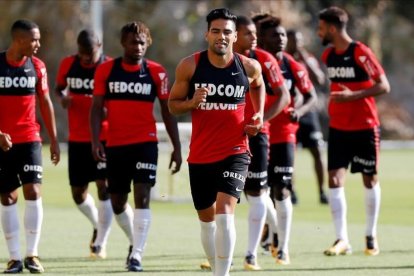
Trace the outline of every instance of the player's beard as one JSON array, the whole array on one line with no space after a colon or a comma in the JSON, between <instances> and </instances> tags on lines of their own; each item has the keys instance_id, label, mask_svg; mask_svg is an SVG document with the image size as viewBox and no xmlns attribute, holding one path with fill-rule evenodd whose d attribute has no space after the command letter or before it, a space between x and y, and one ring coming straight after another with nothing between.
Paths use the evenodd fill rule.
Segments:
<instances>
[{"instance_id":1,"label":"player's beard","mask_svg":"<svg viewBox=\"0 0 414 276\"><path fill-rule=\"evenodd\" d=\"M321 42L323 46L326 46L332 42L332 39L328 36L326 34L326 36L322 38L322 42Z\"/></svg>"}]
</instances>

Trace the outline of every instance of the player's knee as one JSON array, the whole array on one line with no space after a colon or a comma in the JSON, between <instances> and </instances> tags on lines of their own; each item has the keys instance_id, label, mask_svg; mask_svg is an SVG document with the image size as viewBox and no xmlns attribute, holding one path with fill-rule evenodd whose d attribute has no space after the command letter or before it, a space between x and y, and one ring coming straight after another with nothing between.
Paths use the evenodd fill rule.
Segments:
<instances>
[{"instance_id":1,"label":"player's knee","mask_svg":"<svg viewBox=\"0 0 414 276\"><path fill-rule=\"evenodd\" d=\"M104 201L109 199L110 197L109 193L107 192L107 188L105 187L103 188L98 188L98 196L99 200Z\"/></svg>"},{"instance_id":2,"label":"player's knee","mask_svg":"<svg viewBox=\"0 0 414 276\"><path fill-rule=\"evenodd\" d=\"M274 199L278 201L281 201L285 199L290 196L290 190L285 187L275 187L273 190Z\"/></svg>"}]
</instances>

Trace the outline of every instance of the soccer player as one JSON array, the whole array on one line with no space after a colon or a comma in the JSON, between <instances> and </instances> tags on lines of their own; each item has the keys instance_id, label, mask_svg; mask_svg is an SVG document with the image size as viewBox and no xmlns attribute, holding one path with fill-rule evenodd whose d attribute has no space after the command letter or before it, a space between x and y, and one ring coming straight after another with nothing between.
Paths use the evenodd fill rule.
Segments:
<instances>
[{"instance_id":1,"label":"soccer player","mask_svg":"<svg viewBox=\"0 0 414 276\"><path fill-rule=\"evenodd\" d=\"M326 64L330 81L329 116L330 116L328 146L329 201L337 238L333 246L324 251L325 255L332 256L350 254L351 248L348 237L346 213L347 215L347 207L344 189L346 172L350 164L351 173L361 173L365 192L366 220L366 245L365 254L373 256L379 254L379 250L377 238L377 222L379 213L381 192L377 174L379 154L379 143L380 139L379 126L380 125L374 97L390 92L390 86L383 69L370 49L361 42L353 40L348 34L346 29L349 15L342 9L337 7L330 7L319 12L319 20L318 35L324 45L332 44L323 52L322 61Z\"/></svg>"},{"instance_id":2,"label":"soccer player","mask_svg":"<svg viewBox=\"0 0 414 276\"><path fill-rule=\"evenodd\" d=\"M39 125L36 120L36 96L39 104L41 114L50 140L50 157L53 164L58 164L60 157L53 106L50 97L45 64L39 59L34 56L40 47L40 33L38 25L28 20L16 20L11 28L12 42L6 51L0 53L0 182L1 217L2 227L9 253L10 260L4 273L20 273L23 269L19 240L19 223L17 206L18 196L18 189L21 185L25 202L24 224L26 243L26 256L24 260L24 266L32 273L41 273L45 270L38 259L38 246L40 238L43 215L41 192L41 184L43 174L41 144Z\"/></svg>"},{"instance_id":3,"label":"soccer player","mask_svg":"<svg viewBox=\"0 0 414 276\"><path fill-rule=\"evenodd\" d=\"M301 116L310 110L316 101L316 94L312 84L309 79L306 69L291 56L284 51L287 43L286 29L282 26L279 18L269 16L265 19L259 22L262 42L264 49L273 54L277 59L292 99L291 103L277 116L270 121L270 155L268 171L268 180L273 190L273 195L276 207L278 224L278 248L271 253L276 257L276 263L286 265L290 263L288 244L290 238L291 224L293 212L290 195L292 187L292 178L294 167L294 156L296 140L296 132L298 128L298 122ZM297 91L300 92L303 98L303 103L298 107L294 100ZM268 102L270 103L275 100L276 96L268 96Z\"/></svg>"},{"instance_id":4,"label":"soccer player","mask_svg":"<svg viewBox=\"0 0 414 276\"><path fill-rule=\"evenodd\" d=\"M68 146L68 161L69 181L73 199L79 210L83 213L93 226L93 233L90 245L90 256L94 258L106 258L106 245L110 230L113 213L107 190L106 175L106 163L94 161L91 149L91 138L89 120L90 108L92 104L93 78L97 65L109 60L107 56L100 53L101 42L94 31L86 29L80 32L77 39L78 50L77 54L66 57L61 62L57 76L55 92L63 108L68 110L69 131ZM88 191L88 183L95 180L97 188L99 201L98 209L93 198ZM101 141L106 140L107 123L104 119L101 131Z\"/></svg>"},{"instance_id":5,"label":"soccer player","mask_svg":"<svg viewBox=\"0 0 414 276\"><path fill-rule=\"evenodd\" d=\"M228 275L232 261L236 237L234 214L236 205L244 188L247 171L250 160L248 149L247 135L256 135L262 127L265 92L260 64L256 61L233 52L233 44L237 38L236 25L236 16L226 9L221 8L210 11L207 17L208 28L205 36L208 46L207 50L196 53L181 60L176 69L176 79L171 91L169 102L169 110L176 115L191 112L192 118L192 132L190 150L188 158L191 190L194 204L201 225L201 241L207 258L215 275ZM249 90L254 112L251 118L244 118L245 96L246 91Z\"/></svg>"},{"instance_id":6,"label":"soccer player","mask_svg":"<svg viewBox=\"0 0 414 276\"><path fill-rule=\"evenodd\" d=\"M121 44L124 50L123 56L99 65L95 73L93 99L91 114L92 146L95 159L102 161L107 161L108 183L108 190L116 220L134 246L127 259L127 271L142 271L142 258L151 221L150 202L150 190L155 185L158 153L156 127L153 111L155 98L159 99L162 117L173 146L173 150L169 166L173 173L178 172L182 162L180 144L176 119L169 113L167 102L169 94L167 73L163 66L151 60L144 58L147 48L151 45L152 41L149 28L143 22L130 22L122 27L121 34ZM101 127L105 112L105 106L107 110L108 130L106 152L100 140ZM127 202L128 194L131 190L131 180L133 184L133 190L135 207L134 212Z\"/></svg>"},{"instance_id":7,"label":"soccer player","mask_svg":"<svg viewBox=\"0 0 414 276\"><path fill-rule=\"evenodd\" d=\"M249 147L252 155L244 190L248 202L250 207L248 221L249 228L248 235L248 246L245 258L244 265L245 270L259 270L261 269L257 262L257 251L266 217L270 220L269 227L271 233L276 233L276 215L274 203L268 194L267 171L268 166L269 134L269 126L268 121L277 115L289 104L290 98L289 92L284 84L284 79L279 68L277 60L269 53L256 47L257 43L257 38L256 27L254 23L250 18L243 16L237 16L236 26L237 34L237 40L233 45L234 51L259 61L262 70L262 74L265 84L267 94L278 95L277 99L272 106L268 106L265 110L264 115L264 126L260 132L255 136L249 137ZM254 113L249 92L246 95L245 118L250 118Z\"/></svg>"},{"instance_id":8,"label":"soccer player","mask_svg":"<svg viewBox=\"0 0 414 276\"><path fill-rule=\"evenodd\" d=\"M322 155L322 147L324 143L323 137L317 111L312 109L301 117L299 120L299 128L296 135L298 143L302 145L303 148L308 149L311 154L313 160L315 173L317 178L319 203L323 204L327 204L328 200L324 190L325 174L325 168ZM286 52L295 58L295 60L304 65L307 70L312 83L321 86L325 83L325 74L320 68L318 60L304 47L303 34L296 30L287 30L287 36L288 40L286 48Z\"/></svg>"}]
</instances>

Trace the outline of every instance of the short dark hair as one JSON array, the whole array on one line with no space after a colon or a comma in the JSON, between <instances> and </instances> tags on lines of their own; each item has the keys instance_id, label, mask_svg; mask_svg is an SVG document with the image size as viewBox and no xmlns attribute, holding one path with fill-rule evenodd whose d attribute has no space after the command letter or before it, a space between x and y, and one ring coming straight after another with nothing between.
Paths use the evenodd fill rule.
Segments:
<instances>
[{"instance_id":1,"label":"short dark hair","mask_svg":"<svg viewBox=\"0 0 414 276\"><path fill-rule=\"evenodd\" d=\"M26 19L20 19L16 21L15 21L12 26L11 29L11 35L14 36L14 34L18 31L30 31L34 29L39 29L38 25L34 22Z\"/></svg>"},{"instance_id":2,"label":"short dark hair","mask_svg":"<svg viewBox=\"0 0 414 276\"><path fill-rule=\"evenodd\" d=\"M206 20L208 24L208 31L210 28L211 22L217 19L219 19L232 20L236 26L237 16L230 12L228 9L224 8L217 8L219 9L214 9L207 15Z\"/></svg>"},{"instance_id":3,"label":"short dark hair","mask_svg":"<svg viewBox=\"0 0 414 276\"><path fill-rule=\"evenodd\" d=\"M238 30L239 29L241 25L246 26L252 24L254 24L253 20L250 18L246 16L240 15L238 17L237 15L236 26L236 30Z\"/></svg>"},{"instance_id":4,"label":"short dark hair","mask_svg":"<svg viewBox=\"0 0 414 276\"><path fill-rule=\"evenodd\" d=\"M335 26L339 29L344 29L346 26L348 22L348 15L345 10L335 6L331 6L331 7L321 10L319 14L319 19L324 21Z\"/></svg>"},{"instance_id":5,"label":"short dark hair","mask_svg":"<svg viewBox=\"0 0 414 276\"><path fill-rule=\"evenodd\" d=\"M258 22L258 29L259 29L261 34L263 34L264 31L271 28L276 28L280 26L281 24L281 20L279 17L269 16L268 16L263 19L259 21Z\"/></svg>"},{"instance_id":6,"label":"short dark hair","mask_svg":"<svg viewBox=\"0 0 414 276\"><path fill-rule=\"evenodd\" d=\"M122 27L121 32L121 42L123 42L128 34L128 33L132 33L137 35L141 34L145 34L147 37L147 44L149 47L152 43L152 40L149 28L142 22L140 21L136 21L138 22L133 21L133 22L128 23Z\"/></svg>"},{"instance_id":7,"label":"short dark hair","mask_svg":"<svg viewBox=\"0 0 414 276\"><path fill-rule=\"evenodd\" d=\"M91 49L95 46L99 45L100 43L100 41L98 35L93 30L89 29L83 29L78 35L77 40L77 44L82 47L86 48Z\"/></svg>"},{"instance_id":8,"label":"short dark hair","mask_svg":"<svg viewBox=\"0 0 414 276\"><path fill-rule=\"evenodd\" d=\"M299 31L298 31L295 29L289 29L289 31L288 29L286 33L287 35L288 36L292 36L296 35Z\"/></svg>"},{"instance_id":9,"label":"short dark hair","mask_svg":"<svg viewBox=\"0 0 414 276\"><path fill-rule=\"evenodd\" d=\"M270 16L269 14L265 13L260 14L260 13L255 15L251 18L252 20L256 25L259 21L260 21Z\"/></svg>"}]
</instances>

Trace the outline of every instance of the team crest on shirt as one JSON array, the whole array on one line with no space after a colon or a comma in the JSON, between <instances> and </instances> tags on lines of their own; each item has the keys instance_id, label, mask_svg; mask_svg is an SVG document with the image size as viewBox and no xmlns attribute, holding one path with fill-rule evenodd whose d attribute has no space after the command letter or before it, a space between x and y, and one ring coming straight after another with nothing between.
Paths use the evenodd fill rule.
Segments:
<instances>
[{"instance_id":1,"label":"team crest on shirt","mask_svg":"<svg viewBox=\"0 0 414 276\"><path fill-rule=\"evenodd\" d=\"M363 64L366 60L368 58L365 56L360 56L359 59Z\"/></svg>"},{"instance_id":2,"label":"team crest on shirt","mask_svg":"<svg viewBox=\"0 0 414 276\"><path fill-rule=\"evenodd\" d=\"M162 80L165 78L166 74L164 73L160 73L158 74L161 81Z\"/></svg>"},{"instance_id":3,"label":"team crest on shirt","mask_svg":"<svg viewBox=\"0 0 414 276\"><path fill-rule=\"evenodd\" d=\"M302 78L304 76L305 72L303 71L297 71L297 74L299 78Z\"/></svg>"},{"instance_id":4,"label":"team crest on shirt","mask_svg":"<svg viewBox=\"0 0 414 276\"><path fill-rule=\"evenodd\" d=\"M272 62L264 62L265 65L268 69L271 68L272 64Z\"/></svg>"}]
</instances>

